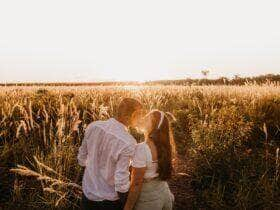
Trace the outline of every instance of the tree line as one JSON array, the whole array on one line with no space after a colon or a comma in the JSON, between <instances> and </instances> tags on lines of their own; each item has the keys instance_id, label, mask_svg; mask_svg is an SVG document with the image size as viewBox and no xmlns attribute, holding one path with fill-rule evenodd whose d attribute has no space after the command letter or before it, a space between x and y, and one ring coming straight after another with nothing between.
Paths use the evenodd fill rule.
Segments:
<instances>
[{"instance_id":1,"label":"tree line","mask_svg":"<svg viewBox=\"0 0 280 210\"><path fill-rule=\"evenodd\" d=\"M60 82L38 83L34 83L30 82L28 83L24 82L18 83L0 83L0 86L114 86L137 85L237 85L256 84L261 85L259 84L274 83L280 83L280 74L268 74L252 77L241 77L235 74L234 78L221 77L216 79L210 79L206 77L199 79L195 79L189 78L174 80L160 80L141 82L135 82L131 81L123 82L66 82Z\"/></svg>"}]
</instances>

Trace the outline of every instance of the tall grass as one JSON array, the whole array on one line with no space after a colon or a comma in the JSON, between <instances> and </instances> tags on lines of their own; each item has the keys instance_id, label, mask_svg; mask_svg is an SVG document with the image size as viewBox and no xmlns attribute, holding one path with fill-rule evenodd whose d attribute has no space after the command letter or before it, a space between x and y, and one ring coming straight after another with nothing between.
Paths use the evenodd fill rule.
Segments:
<instances>
[{"instance_id":1,"label":"tall grass","mask_svg":"<svg viewBox=\"0 0 280 210\"><path fill-rule=\"evenodd\" d=\"M280 87L273 84L261 86L252 85L240 86L192 86L110 87L37 87L0 87L0 182L1 206L12 209L25 207L32 208L54 208L61 209L68 208L73 209L78 208L81 180L81 170L76 161L77 150L82 140L85 127L94 120L104 120L114 115L117 105L123 97L133 97L141 100L147 109L157 108L174 114L177 120L172 124L179 158L187 158L191 163L190 175L185 178L191 180L194 196L191 201L193 208L220 209L275 209L280 208L279 170L280 124ZM74 140L71 128L77 120L81 120L79 131L78 141ZM132 132L138 139L142 136Z\"/></svg>"}]
</instances>

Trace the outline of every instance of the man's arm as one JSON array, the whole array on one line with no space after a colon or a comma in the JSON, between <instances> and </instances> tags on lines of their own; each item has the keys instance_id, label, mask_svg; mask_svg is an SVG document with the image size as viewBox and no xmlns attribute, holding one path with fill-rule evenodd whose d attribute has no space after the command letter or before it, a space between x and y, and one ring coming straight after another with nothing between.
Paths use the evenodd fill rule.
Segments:
<instances>
[{"instance_id":1,"label":"man's arm","mask_svg":"<svg viewBox=\"0 0 280 210\"><path fill-rule=\"evenodd\" d=\"M131 145L122 150L118 158L116 166L115 175L115 190L118 194L121 202L123 205L125 204L128 192L130 186L130 182L129 178L130 178L129 166L131 158L132 157L134 153L135 145Z\"/></svg>"},{"instance_id":2,"label":"man's arm","mask_svg":"<svg viewBox=\"0 0 280 210\"><path fill-rule=\"evenodd\" d=\"M88 154L87 149L87 143L86 139L83 139L82 144L79 149L78 155L77 159L78 157L78 161L79 165L84 167L86 166L87 154Z\"/></svg>"},{"instance_id":3,"label":"man's arm","mask_svg":"<svg viewBox=\"0 0 280 210\"><path fill-rule=\"evenodd\" d=\"M78 156L78 161L79 165L83 166L84 168L86 165L87 155L88 153L87 142L89 138L90 133L92 128L88 126L85 131L85 133L84 137L82 141L82 143L79 149Z\"/></svg>"},{"instance_id":4,"label":"man's arm","mask_svg":"<svg viewBox=\"0 0 280 210\"><path fill-rule=\"evenodd\" d=\"M78 160L79 165L83 167L79 170L75 179L75 183L79 183L79 182L81 178L81 174L83 174L85 169L87 159L88 151L88 144L87 140L89 137L89 127L87 127L87 128L85 131L84 137L82 141L82 143L79 149L77 158ZM78 141L79 135L78 131L78 127L80 123L79 121L78 123L74 124L73 129L73 136L75 141L75 145Z\"/></svg>"}]
</instances>

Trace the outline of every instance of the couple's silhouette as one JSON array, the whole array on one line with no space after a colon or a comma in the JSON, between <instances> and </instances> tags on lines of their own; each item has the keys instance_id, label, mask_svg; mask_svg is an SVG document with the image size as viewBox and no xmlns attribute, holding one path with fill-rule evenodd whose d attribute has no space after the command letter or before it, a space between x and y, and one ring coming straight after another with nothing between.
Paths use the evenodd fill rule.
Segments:
<instances>
[{"instance_id":1,"label":"couple's silhouette","mask_svg":"<svg viewBox=\"0 0 280 210\"><path fill-rule=\"evenodd\" d=\"M104 121L96 121L89 124L85 131L84 138L78 154L78 161L81 166L85 167L82 186L83 190L82 202L81 203L82 209L107 210L116 210L121 209L130 210L134 209L141 210L168 210L173 208L174 196L170 191L166 180L171 177L172 171L173 142L168 117L164 112L157 110L153 110L147 113L139 101L132 98L125 98L120 103L117 109L117 113L115 117ZM145 140L141 143L137 143L133 136L129 134L127 127L134 127L144 132Z\"/></svg>"}]
</instances>

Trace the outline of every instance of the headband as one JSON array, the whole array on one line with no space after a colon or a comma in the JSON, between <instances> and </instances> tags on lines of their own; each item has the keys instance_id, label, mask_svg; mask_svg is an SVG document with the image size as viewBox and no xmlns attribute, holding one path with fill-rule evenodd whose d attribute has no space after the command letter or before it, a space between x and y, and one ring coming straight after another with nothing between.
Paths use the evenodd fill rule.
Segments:
<instances>
[{"instance_id":1,"label":"headband","mask_svg":"<svg viewBox=\"0 0 280 210\"><path fill-rule=\"evenodd\" d=\"M163 123L164 117L164 112L160 111L161 116L160 120L158 124L158 128L156 129L160 129L161 124Z\"/></svg>"}]
</instances>

